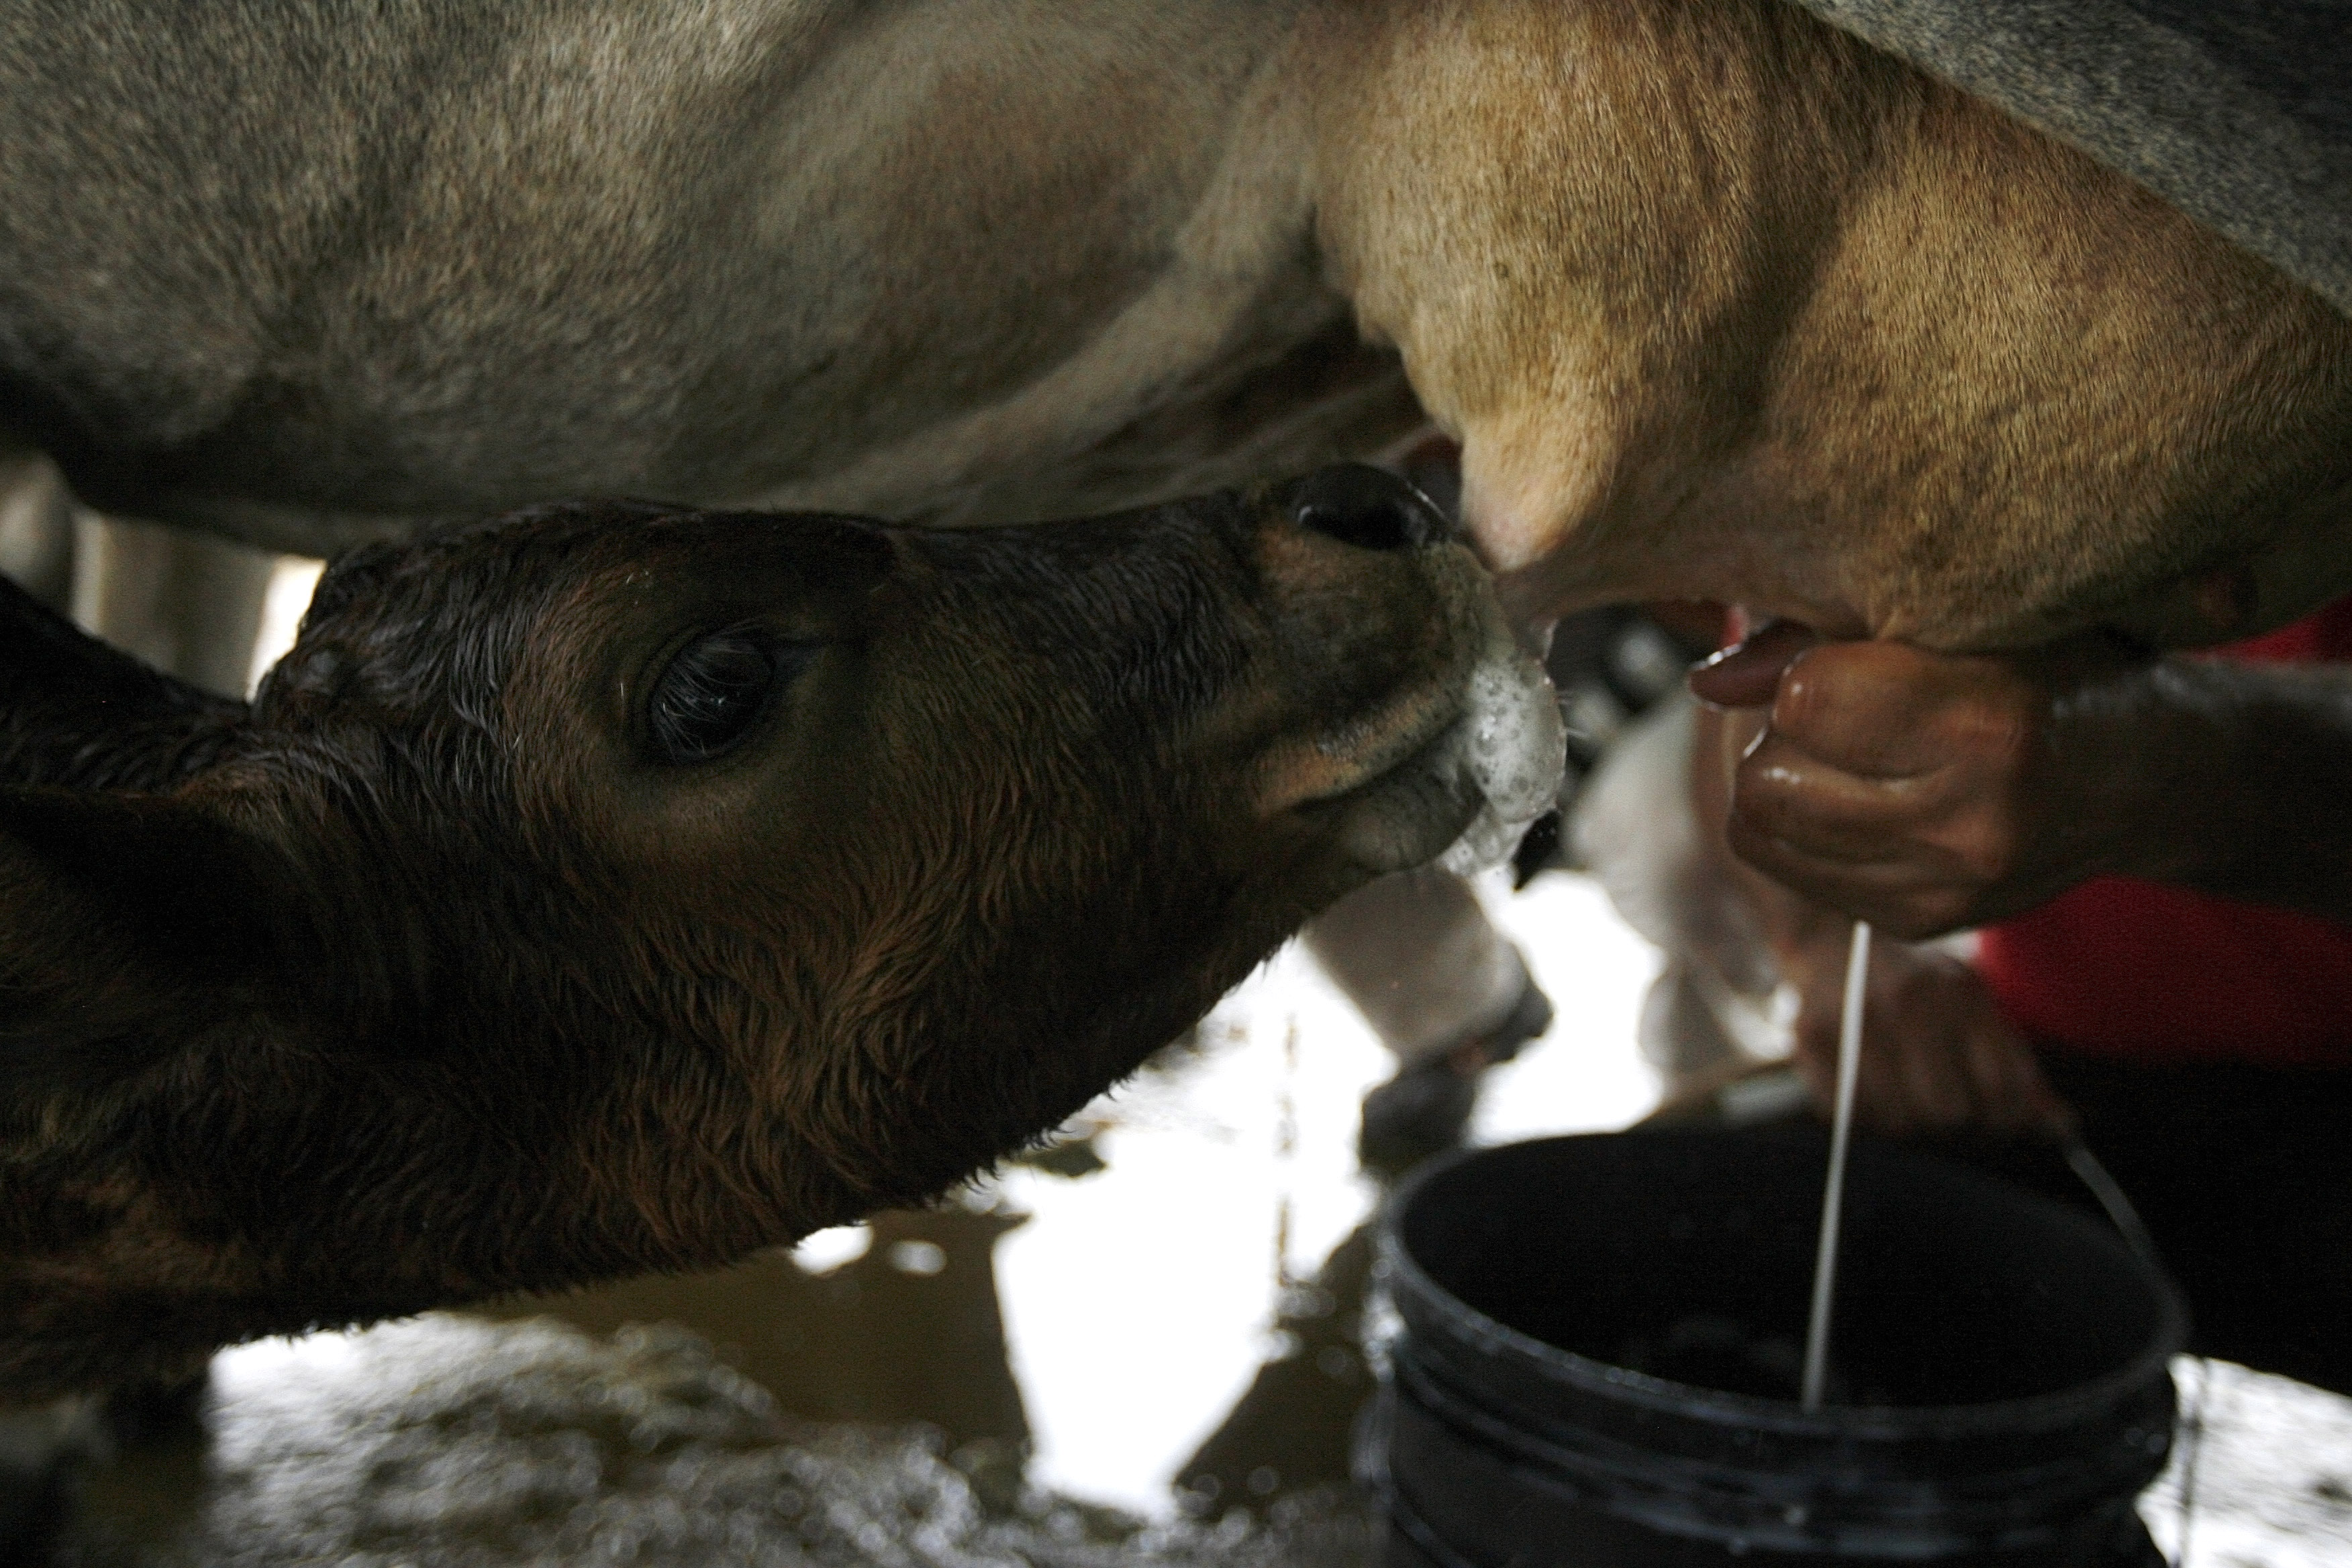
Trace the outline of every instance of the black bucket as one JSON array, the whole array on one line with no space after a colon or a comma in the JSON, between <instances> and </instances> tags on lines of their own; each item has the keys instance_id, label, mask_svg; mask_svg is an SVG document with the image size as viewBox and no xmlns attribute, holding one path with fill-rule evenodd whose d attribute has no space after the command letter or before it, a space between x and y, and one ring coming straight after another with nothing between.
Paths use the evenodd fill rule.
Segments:
<instances>
[{"instance_id":1,"label":"black bucket","mask_svg":"<svg viewBox=\"0 0 2352 1568\"><path fill-rule=\"evenodd\" d=\"M1390 1512L1389 1568L1622 1568L1633 1564L1911 1563L1958 1568L2158 1563L2132 1504L2167 1460L2175 1416L2168 1361L2185 1343L2186 1316L2170 1285L2097 1221L2000 1181L1900 1147L1857 1140L1849 1171L1828 1402L1811 1414L1796 1403L1827 1140L1810 1125L1734 1130L1678 1128L1538 1141L1470 1153L1422 1173L1397 1194L1384 1220L1380 1268L1395 1317L1382 1394L1360 1439L1359 1467Z\"/></svg>"}]
</instances>

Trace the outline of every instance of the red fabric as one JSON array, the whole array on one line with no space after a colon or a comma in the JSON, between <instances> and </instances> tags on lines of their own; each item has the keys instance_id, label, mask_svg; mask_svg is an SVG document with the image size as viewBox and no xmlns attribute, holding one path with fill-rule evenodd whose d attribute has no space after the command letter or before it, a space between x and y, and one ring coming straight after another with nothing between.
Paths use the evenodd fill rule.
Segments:
<instances>
[{"instance_id":1,"label":"red fabric","mask_svg":"<svg viewBox=\"0 0 2352 1568\"><path fill-rule=\"evenodd\" d=\"M2088 881L2045 906L1982 931L1977 963L2007 1016L2037 1039L2087 1054L2154 1065L2233 1061L2273 1066L2352 1067L2352 928L2301 913L2260 907L2130 879L2108 878ZM2281 662L2352 661L2352 600L2347 598L2296 624L2219 651L2220 657Z\"/></svg>"}]
</instances>

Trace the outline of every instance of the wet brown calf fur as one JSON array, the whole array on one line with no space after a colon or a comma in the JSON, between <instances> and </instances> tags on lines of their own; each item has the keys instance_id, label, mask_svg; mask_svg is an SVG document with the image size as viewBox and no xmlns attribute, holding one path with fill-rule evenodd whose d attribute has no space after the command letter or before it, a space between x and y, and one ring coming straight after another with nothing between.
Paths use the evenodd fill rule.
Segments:
<instances>
[{"instance_id":1,"label":"wet brown calf fur","mask_svg":"<svg viewBox=\"0 0 2352 1568\"><path fill-rule=\"evenodd\" d=\"M1368 470L1339 469L1271 495L1219 498L1066 526L940 535L828 517L710 514L626 505L550 507L415 547L363 549L329 571L295 647L246 708L194 694L87 639L6 590L0 814L0 1399L183 1372L230 1340L635 1272L711 1265L947 1185L1052 1126L1193 1018L1312 910L1379 870L1433 855L1471 818L1475 795L1438 757L1498 622L1476 566L1416 496Z\"/></svg>"}]
</instances>

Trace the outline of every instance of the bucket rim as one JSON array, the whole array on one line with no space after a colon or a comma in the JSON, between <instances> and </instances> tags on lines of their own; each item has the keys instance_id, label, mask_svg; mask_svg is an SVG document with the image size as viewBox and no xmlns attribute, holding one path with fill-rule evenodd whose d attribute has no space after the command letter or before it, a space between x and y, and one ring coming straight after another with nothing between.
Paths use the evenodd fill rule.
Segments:
<instances>
[{"instance_id":1,"label":"bucket rim","mask_svg":"<svg viewBox=\"0 0 2352 1568\"><path fill-rule=\"evenodd\" d=\"M1598 1360L1546 1342L1489 1316L1443 1286L1412 1255L1402 1238L1402 1215L1424 1187L1451 1171L1507 1150L1643 1136L1690 1136L1693 1129L1636 1129L1564 1134L1459 1149L1430 1161L1407 1177L1381 1205L1375 1269L1393 1281L1401 1277L1423 1296L1439 1300L1528 1363L1531 1371L1578 1390L1682 1418L1717 1419L1790 1436L1828 1438L1860 1434L1890 1437L1927 1436L1962 1437L2060 1425L2067 1418L2114 1405L2161 1374L2169 1381L2171 1360L2186 1351L2189 1323L2185 1304L2172 1280L2122 1245L2120 1253L2156 1296L2157 1321L2143 1347L2109 1373L2052 1393L1973 1404L1889 1406L1826 1405L1809 1413L1797 1403L1685 1384ZM1934 1156L1887 1145L1900 1158L1934 1161Z\"/></svg>"}]
</instances>

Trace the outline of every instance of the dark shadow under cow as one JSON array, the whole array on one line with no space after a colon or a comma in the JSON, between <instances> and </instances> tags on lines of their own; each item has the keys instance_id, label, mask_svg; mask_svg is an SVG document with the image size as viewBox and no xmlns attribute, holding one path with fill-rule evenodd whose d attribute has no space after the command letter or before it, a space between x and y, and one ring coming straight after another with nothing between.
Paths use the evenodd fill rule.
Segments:
<instances>
[{"instance_id":1,"label":"dark shadow under cow","mask_svg":"<svg viewBox=\"0 0 2352 1568\"><path fill-rule=\"evenodd\" d=\"M1559 752L1549 689L1511 642L1475 561L1415 493L1372 470L1341 468L1279 489L1050 527L931 533L828 516L707 513L633 504L552 505L410 547L368 547L339 562L251 708L200 696L87 639L11 590L0 605L0 1400L185 1373L222 1342L634 1272L713 1265L947 1185L1049 1128L1190 1021L1317 907L1371 876L1431 858L1480 819L1534 815Z\"/></svg>"}]
</instances>

